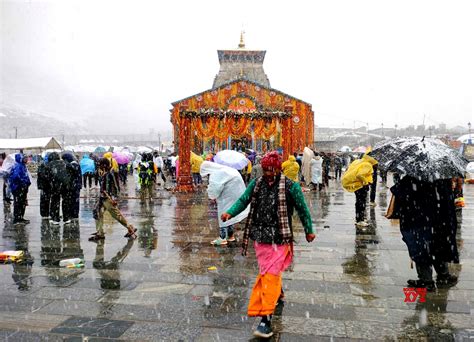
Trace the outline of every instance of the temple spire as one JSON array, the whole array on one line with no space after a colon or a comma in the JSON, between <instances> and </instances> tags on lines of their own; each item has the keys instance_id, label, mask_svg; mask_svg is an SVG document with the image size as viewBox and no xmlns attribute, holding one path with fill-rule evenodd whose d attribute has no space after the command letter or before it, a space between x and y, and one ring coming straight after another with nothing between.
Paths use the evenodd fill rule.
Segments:
<instances>
[{"instance_id":1,"label":"temple spire","mask_svg":"<svg viewBox=\"0 0 474 342\"><path fill-rule=\"evenodd\" d=\"M238 46L239 49L245 49L244 37L244 33L246 32L242 31L241 30L240 41L240 42Z\"/></svg>"}]
</instances>

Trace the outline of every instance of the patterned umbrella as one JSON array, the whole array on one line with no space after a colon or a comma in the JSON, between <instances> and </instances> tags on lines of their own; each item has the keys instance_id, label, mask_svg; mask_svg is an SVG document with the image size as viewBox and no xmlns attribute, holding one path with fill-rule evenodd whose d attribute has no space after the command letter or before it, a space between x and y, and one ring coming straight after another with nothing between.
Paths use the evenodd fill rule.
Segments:
<instances>
[{"instance_id":1,"label":"patterned umbrella","mask_svg":"<svg viewBox=\"0 0 474 342\"><path fill-rule=\"evenodd\" d=\"M439 179L447 179L464 175L468 161L457 151L448 146L438 139L433 138L407 137L387 140L376 144L374 148L369 154L377 160L381 169L398 173L401 175L407 175L419 179L423 181L432 182Z\"/></svg>"}]
</instances>

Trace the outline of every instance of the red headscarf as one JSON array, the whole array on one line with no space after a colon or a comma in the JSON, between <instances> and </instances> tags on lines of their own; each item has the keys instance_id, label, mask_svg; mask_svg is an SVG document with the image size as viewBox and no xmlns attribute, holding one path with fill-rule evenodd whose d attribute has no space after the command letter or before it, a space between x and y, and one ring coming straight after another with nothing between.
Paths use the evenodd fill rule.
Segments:
<instances>
[{"instance_id":1,"label":"red headscarf","mask_svg":"<svg viewBox=\"0 0 474 342\"><path fill-rule=\"evenodd\" d=\"M260 163L262 167L263 170L281 170L282 159L280 155L275 151L266 154L262 159Z\"/></svg>"}]
</instances>

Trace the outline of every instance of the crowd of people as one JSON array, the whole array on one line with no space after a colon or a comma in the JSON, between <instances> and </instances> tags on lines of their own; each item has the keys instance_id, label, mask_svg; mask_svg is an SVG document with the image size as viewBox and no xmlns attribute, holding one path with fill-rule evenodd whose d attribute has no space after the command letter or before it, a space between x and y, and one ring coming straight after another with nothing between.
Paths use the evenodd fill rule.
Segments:
<instances>
[{"instance_id":1,"label":"crowd of people","mask_svg":"<svg viewBox=\"0 0 474 342\"><path fill-rule=\"evenodd\" d=\"M323 153L306 148L303 153L295 153L283 162L281 153L271 152L262 156L252 151L245 153L249 163L240 170L214 162L214 154L201 156L191 153L191 170L194 186L198 189L206 186L210 204L218 207L218 237L210 243L216 247L237 243L235 225L243 221L242 254L246 256L249 240L253 241L259 272L249 300L248 315L262 317L254 335L264 338L272 336L272 316L283 300L282 274L293 261L293 214L295 210L302 223L307 241L312 242L316 237L310 214L303 192L320 192L329 186L330 179L341 183L344 189L355 194L355 224L358 230L369 226L366 216L367 204L375 206L377 174L386 185L387 173L378 169L378 161L367 153L355 158L349 155ZM127 184L128 173L132 173L142 202L151 201L160 179L165 185L168 175L174 182L179 174L179 158L174 154L164 160L158 153L143 153L125 166L119 165L110 152L100 157L85 154L80 161L71 153L58 154L53 151L42 160L37 171L37 185L40 192L40 216L55 226L62 220L66 224L79 218L79 198L82 187L88 192L98 186L98 197L93 213L97 230L88 240L93 241L104 240L103 218L106 211L126 229L125 238L136 239L137 229L126 219L117 206L122 186ZM394 184L390 190L396 200L396 216L400 221L400 230L411 260L415 263L418 279L407 280L408 286L425 288L431 292L438 286L453 286L458 278L449 272L448 262L460 262L456 244L457 223L455 199L462 195L462 179L447 179L425 182L413 177L394 175ZM9 165L8 172L3 172L3 197L5 201L13 201L13 224L25 224L29 222L24 217L31 177L26 166L27 158L20 153L13 156L2 155L2 162ZM437 274L436 283L433 278L433 267Z\"/></svg>"}]
</instances>

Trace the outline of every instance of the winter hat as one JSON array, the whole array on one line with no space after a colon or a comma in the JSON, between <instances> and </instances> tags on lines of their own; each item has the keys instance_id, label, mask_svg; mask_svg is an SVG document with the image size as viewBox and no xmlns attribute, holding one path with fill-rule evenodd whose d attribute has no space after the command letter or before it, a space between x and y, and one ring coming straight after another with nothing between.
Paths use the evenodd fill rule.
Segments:
<instances>
[{"instance_id":1,"label":"winter hat","mask_svg":"<svg viewBox=\"0 0 474 342\"><path fill-rule=\"evenodd\" d=\"M74 161L74 155L73 157L72 153L67 152L62 155L62 159L67 162L70 163L73 161Z\"/></svg>"},{"instance_id":2,"label":"winter hat","mask_svg":"<svg viewBox=\"0 0 474 342\"><path fill-rule=\"evenodd\" d=\"M260 163L262 167L263 170L281 170L281 166L282 162L281 156L275 151L266 154L262 159Z\"/></svg>"}]
</instances>

